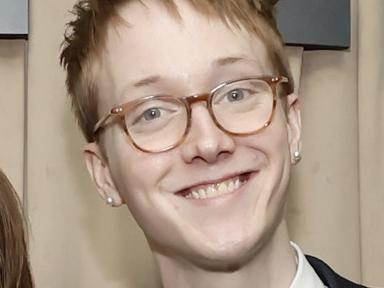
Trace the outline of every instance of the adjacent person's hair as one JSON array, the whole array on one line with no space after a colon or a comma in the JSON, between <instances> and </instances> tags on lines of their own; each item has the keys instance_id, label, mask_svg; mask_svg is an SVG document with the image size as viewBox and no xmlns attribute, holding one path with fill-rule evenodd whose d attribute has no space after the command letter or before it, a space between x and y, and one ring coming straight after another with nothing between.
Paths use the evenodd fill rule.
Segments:
<instances>
[{"instance_id":1,"label":"adjacent person's hair","mask_svg":"<svg viewBox=\"0 0 384 288\"><path fill-rule=\"evenodd\" d=\"M122 23L118 10L120 6L134 1L145 2L141 0L81 0L74 6L73 13L76 18L67 24L67 30L64 37L63 48L59 60L67 72L66 86L71 99L73 109L79 125L88 142L95 142L93 130L98 119L97 94L97 89L94 76L101 64L96 61L104 49L108 25L112 23ZM244 28L249 32L257 35L265 43L275 73L288 77L290 81L284 92L286 94L293 92L293 84L291 74L283 50L283 40L278 30L274 14L275 5L278 0L189 0L190 4L197 10L208 17L215 17L220 19L232 29ZM165 5L170 14L177 18L181 18L174 0L161 0L160 2Z\"/></svg>"},{"instance_id":2,"label":"adjacent person's hair","mask_svg":"<svg viewBox=\"0 0 384 288\"><path fill-rule=\"evenodd\" d=\"M30 288L34 287L31 275L28 253L26 244L25 221L20 201L12 185L4 173L0 169L0 288Z\"/></svg>"}]
</instances>

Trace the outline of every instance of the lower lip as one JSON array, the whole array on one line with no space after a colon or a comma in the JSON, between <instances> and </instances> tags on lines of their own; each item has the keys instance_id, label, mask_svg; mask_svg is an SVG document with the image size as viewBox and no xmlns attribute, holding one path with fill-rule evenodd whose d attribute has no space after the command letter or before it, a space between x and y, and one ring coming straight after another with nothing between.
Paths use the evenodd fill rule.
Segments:
<instances>
[{"instance_id":1,"label":"lower lip","mask_svg":"<svg viewBox=\"0 0 384 288\"><path fill-rule=\"evenodd\" d=\"M209 198L200 198L200 199L181 197L196 205L202 206L211 205L218 205L223 202L236 197L240 196L250 181L254 178L257 173L258 172L253 172L251 173L250 173L248 178L246 182L242 184L239 188L229 193L221 194L217 196Z\"/></svg>"}]
</instances>

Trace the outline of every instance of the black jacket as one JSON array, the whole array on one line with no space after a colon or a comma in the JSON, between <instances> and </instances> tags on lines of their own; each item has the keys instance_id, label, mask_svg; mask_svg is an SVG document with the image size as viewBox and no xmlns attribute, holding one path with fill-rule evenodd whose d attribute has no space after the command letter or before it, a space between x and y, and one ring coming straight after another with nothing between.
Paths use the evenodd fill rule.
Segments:
<instances>
[{"instance_id":1,"label":"black jacket","mask_svg":"<svg viewBox=\"0 0 384 288\"><path fill-rule=\"evenodd\" d=\"M357 288L366 287L361 285L353 283L346 279L342 277L332 270L327 264L320 260L314 257L310 256L306 256L307 259L313 268L324 284L325 285L329 288Z\"/></svg>"}]
</instances>

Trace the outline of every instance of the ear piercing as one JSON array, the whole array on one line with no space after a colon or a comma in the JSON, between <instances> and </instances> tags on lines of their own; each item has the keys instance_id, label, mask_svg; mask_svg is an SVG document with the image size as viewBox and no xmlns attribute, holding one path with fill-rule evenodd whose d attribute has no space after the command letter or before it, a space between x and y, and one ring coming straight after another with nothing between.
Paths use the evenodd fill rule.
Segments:
<instances>
[{"instance_id":1,"label":"ear piercing","mask_svg":"<svg viewBox=\"0 0 384 288\"><path fill-rule=\"evenodd\" d=\"M106 202L109 206L114 207L114 201L112 197L108 196L106 199Z\"/></svg>"},{"instance_id":2,"label":"ear piercing","mask_svg":"<svg viewBox=\"0 0 384 288\"><path fill-rule=\"evenodd\" d=\"M296 152L295 150L293 157L294 159L293 164L296 164L301 160L302 156L301 158L301 153L297 150Z\"/></svg>"}]
</instances>

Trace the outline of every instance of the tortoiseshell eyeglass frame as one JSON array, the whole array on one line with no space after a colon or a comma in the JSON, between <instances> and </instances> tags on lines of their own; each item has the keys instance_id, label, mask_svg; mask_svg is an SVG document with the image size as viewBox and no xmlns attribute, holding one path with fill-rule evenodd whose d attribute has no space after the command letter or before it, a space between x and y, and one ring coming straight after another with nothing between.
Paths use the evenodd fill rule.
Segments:
<instances>
[{"instance_id":1,"label":"tortoiseshell eyeglass frame","mask_svg":"<svg viewBox=\"0 0 384 288\"><path fill-rule=\"evenodd\" d=\"M224 82L213 88L210 92L177 98L168 95L162 96L148 96L130 101L112 108L109 113L108 113L97 122L93 131L95 140L100 130L116 122L122 127L133 146L141 151L149 153L158 153L170 150L180 145L185 139L190 129L191 123L191 118L192 104L203 101L207 103L207 109L216 126L228 134L236 136L248 136L260 132L269 126L272 121L276 109L276 105L278 94L277 88L279 83L288 83L289 81L287 77L283 76L264 76L262 77L253 77L243 78L231 81ZM217 120L212 109L212 99L216 92L227 85L248 80L265 81L270 87L273 95L273 104L270 115L268 119L263 126L249 132L241 133L236 133L229 131L222 126ZM135 143L130 134L126 126L124 118L131 108L143 103L154 99L161 100L170 100L175 101L175 99L185 106L187 113L187 123L183 136L175 143L167 147L154 151L144 149Z\"/></svg>"}]
</instances>

